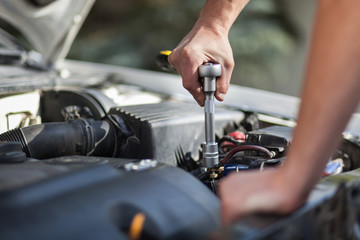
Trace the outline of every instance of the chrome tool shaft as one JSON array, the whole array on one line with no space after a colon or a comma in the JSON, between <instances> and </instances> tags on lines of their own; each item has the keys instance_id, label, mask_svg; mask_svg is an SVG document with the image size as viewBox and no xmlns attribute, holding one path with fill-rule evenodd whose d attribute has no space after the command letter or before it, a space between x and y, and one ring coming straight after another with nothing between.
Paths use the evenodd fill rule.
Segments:
<instances>
[{"instance_id":1,"label":"chrome tool shaft","mask_svg":"<svg viewBox=\"0 0 360 240\"><path fill-rule=\"evenodd\" d=\"M218 146L215 140L215 128L214 115L215 111L214 98L214 94L216 90L216 77L221 75L221 64L206 63L206 64L199 66L199 75L203 80L203 89L205 96L204 112L205 114L205 143L203 146L203 156L204 166L209 168L214 166L219 163Z\"/></svg>"}]
</instances>

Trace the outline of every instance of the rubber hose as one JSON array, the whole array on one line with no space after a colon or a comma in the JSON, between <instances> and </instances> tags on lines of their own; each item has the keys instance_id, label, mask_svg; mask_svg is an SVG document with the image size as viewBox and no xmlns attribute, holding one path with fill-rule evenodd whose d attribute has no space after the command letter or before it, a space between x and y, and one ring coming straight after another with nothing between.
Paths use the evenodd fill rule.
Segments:
<instances>
[{"instance_id":1,"label":"rubber hose","mask_svg":"<svg viewBox=\"0 0 360 240\"><path fill-rule=\"evenodd\" d=\"M45 123L12 130L6 132L0 135L0 141L11 142L20 142L23 150L29 158L44 159L63 156L78 155L85 155L111 157L115 155L117 148L117 138L115 129L112 124L105 120L103 121L91 121L84 119L78 119L69 123L65 122L57 123Z\"/></svg>"}]
</instances>

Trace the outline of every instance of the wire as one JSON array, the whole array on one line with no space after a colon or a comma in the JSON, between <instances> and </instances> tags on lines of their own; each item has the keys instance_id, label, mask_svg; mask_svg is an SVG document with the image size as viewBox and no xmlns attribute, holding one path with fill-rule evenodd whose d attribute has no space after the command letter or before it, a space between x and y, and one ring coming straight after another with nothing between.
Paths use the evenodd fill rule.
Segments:
<instances>
[{"instance_id":1,"label":"wire","mask_svg":"<svg viewBox=\"0 0 360 240\"><path fill-rule=\"evenodd\" d=\"M234 148L238 146L239 145L237 145L233 143L224 143L220 146L224 149L227 148Z\"/></svg>"},{"instance_id":2,"label":"wire","mask_svg":"<svg viewBox=\"0 0 360 240\"><path fill-rule=\"evenodd\" d=\"M261 163L259 171L262 172L263 172L265 165L265 161Z\"/></svg>"},{"instance_id":3,"label":"wire","mask_svg":"<svg viewBox=\"0 0 360 240\"><path fill-rule=\"evenodd\" d=\"M146 217L143 213L137 213L133 218L130 226L129 233L129 239L133 240L137 240L140 239L140 238L143 228Z\"/></svg>"},{"instance_id":4,"label":"wire","mask_svg":"<svg viewBox=\"0 0 360 240\"><path fill-rule=\"evenodd\" d=\"M268 155L269 158L272 158L272 154L269 150L264 147L259 146L255 145L243 145L235 148L228 152L224 158L219 161L224 164L228 162L231 158L232 156L241 151L248 151L250 150L262 152Z\"/></svg>"},{"instance_id":5,"label":"wire","mask_svg":"<svg viewBox=\"0 0 360 240\"><path fill-rule=\"evenodd\" d=\"M243 143L233 139L234 138L228 137L224 137L222 138L218 141L218 145L221 146L222 143L225 142L229 142L234 144L238 146L238 145L243 144Z\"/></svg>"}]
</instances>

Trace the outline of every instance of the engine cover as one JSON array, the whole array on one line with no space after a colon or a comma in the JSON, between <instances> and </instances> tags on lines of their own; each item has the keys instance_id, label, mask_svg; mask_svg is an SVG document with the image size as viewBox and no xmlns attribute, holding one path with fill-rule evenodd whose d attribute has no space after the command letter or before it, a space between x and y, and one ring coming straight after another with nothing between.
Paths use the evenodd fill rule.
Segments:
<instances>
[{"instance_id":1,"label":"engine cover","mask_svg":"<svg viewBox=\"0 0 360 240\"><path fill-rule=\"evenodd\" d=\"M112 108L109 113L121 116L128 128L134 135L130 137L118 153L119 157L140 159L147 158L156 159L160 162L166 163L172 165L176 165L175 152L181 148L184 152L191 152L193 156L197 157L200 145L205 139L204 113L202 108L195 104L179 102L163 102L158 104L151 104ZM215 120L216 134L222 137L224 128L228 125L233 125L233 123L238 123L244 118L244 114L241 112L219 107L216 110Z\"/></svg>"},{"instance_id":2,"label":"engine cover","mask_svg":"<svg viewBox=\"0 0 360 240\"><path fill-rule=\"evenodd\" d=\"M219 201L202 183L188 173L178 168L151 161L156 163L145 169L124 167L128 164L139 164L130 160L79 156L72 156L20 164L3 164L0 173L1 178L0 187L0 239L66 239L128 239L129 227L135 214L140 213L144 214L146 218L142 231L142 239L198 239L210 231L220 226L218 217Z\"/></svg>"}]
</instances>

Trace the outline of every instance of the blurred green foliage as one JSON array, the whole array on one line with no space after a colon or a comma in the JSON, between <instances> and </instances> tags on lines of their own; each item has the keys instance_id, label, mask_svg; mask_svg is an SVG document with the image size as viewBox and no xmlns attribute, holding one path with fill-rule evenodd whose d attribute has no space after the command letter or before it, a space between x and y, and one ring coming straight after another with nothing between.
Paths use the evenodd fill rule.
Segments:
<instances>
[{"instance_id":1,"label":"blurred green foliage","mask_svg":"<svg viewBox=\"0 0 360 240\"><path fill-rule=\"evenodd\" d=\"M205 0L153 0L121 1L99 0L95 4L70 51L69 58L154 70L159 70L155 63L155 58L160 50L173 49L191 29L199 14ZM236 64L231 83L279 92L286 92L289 85L289 73L286 66L286 62L295 48L298 37L295 29L286 18L280 2L275 0L252 0L238 18L231 29L229 37L232 45Z\"/></svg>"}]
</instances>

